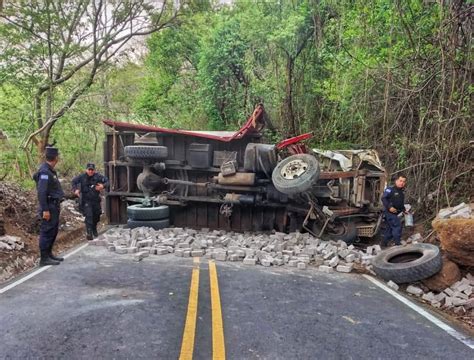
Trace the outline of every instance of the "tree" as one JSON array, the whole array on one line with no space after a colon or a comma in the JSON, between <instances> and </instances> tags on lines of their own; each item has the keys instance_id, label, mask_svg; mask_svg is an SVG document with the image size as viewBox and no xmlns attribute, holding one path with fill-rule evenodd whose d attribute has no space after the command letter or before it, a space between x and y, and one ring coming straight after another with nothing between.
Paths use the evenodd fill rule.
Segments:
<instances>
[{"instance_id":1,"label":"tree","mask_svg":"<svg viewBox=\"0 0 474 360\"><path fill-rule=\"evenodd\" d=\"M132 39L155 33L176 23L182 7L177 2L165 0L158 2L139 0L120 1L116 0L64 0L60 1L48 0L43 1L24 0L6 3L0 16L0 77L5 82L11 82L28 93L33 107L30 120L34 129L26 138L22 147L27 150L31 144L35 144L40 155L49 142L51 129L71 108L82 95L91 87L99 73L105 70L110 63L132 50L126 47Z\"/></svg>"}]
</instances>

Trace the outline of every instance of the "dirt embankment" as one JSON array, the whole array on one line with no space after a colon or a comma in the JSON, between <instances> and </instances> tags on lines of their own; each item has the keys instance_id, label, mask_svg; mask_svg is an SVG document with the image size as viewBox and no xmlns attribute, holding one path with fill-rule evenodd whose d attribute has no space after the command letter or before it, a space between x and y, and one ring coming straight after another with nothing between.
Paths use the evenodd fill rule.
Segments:
<instances>
[{"instance_id":1,"label":"dirt embankment","mask_svg":"<svg viewBox=\"0 0 474 360\"><path fill-rule=\"evenodd\" d=\"M5 281L35 266L39 258L38 239L40 221L37 212L37 197L35 191L26 191L14 184L0 182L0 226L0 237L4 235L15 237L19 246L13 246L11 250L6 246L0 249L0 283ZM67 200L61 204L60 232L54 250L59 253L71 248L85 240L82 236L83 230L82 216L76 211L74 200Z\"/></svg>"}]
</instances>

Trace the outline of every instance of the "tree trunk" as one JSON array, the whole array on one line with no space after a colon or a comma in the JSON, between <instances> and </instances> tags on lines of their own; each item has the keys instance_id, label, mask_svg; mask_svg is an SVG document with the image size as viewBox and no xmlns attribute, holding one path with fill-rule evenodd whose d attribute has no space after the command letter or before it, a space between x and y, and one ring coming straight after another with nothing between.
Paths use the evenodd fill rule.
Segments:
<instances>
[{"instance_id":1,"label":"tree trunk","mask_svg":"<svg viewBox=\"0 0 474 360\"><path fill-rule=\"evenodd\" d=\"M283 117L287 134L285 134L289 137L295 136L297 131L295 121L293 106L293 84L294 62L294 58L290 56L287 56L286 77L286 83L285 98L283 104Z\"/></svg>"}]
</instances>

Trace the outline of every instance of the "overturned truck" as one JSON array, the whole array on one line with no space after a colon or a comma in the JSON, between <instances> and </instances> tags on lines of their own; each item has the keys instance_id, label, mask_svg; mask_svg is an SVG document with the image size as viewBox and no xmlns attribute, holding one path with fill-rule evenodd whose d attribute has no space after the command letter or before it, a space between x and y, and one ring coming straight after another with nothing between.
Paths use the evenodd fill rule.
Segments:
<instances>
[{"instance_id":1,"label":"overturned truck","mask_svg":"<svg viewBox=\"0 0 474 360\"><path fill-rule=\"evenodd\" d=\"M106 214L110 223L159 228L170 224L180 227L223 229L237 231L263 231L275 229L282 232L302 230L324 239L341 239L349 243L363 237L372 237L377 233L381 222L381 196L386 183L386 173L376 153L370 150L326 151L308 149L302 142L313 135L308 133L273 144L262 143L262 133L266 118L263 106L259 105L240 130L235 132L219 131L187 131L105 120L108 129L104 146L105 171L110 180L110 188L106 196Z\"/></svg>"}]
</instances>

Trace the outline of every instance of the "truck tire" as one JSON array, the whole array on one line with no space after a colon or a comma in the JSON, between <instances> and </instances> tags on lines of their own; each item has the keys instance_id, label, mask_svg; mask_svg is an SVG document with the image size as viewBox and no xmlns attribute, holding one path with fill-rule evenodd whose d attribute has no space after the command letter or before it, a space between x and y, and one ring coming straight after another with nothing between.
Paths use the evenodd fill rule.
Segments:
<instances>
[{"instance_id":1,"label":"truck tire","mask_svg":"<svg viewBox=\"0 0 474 360\"><path fill-rule=\"evenodd\" d=\"M139 145L130 145L124 147L125 156L131 159L164 159L168 157L168 148L165 146L140 145Z\"/></svg>"},{"instance_id":2,"label":"truck tire","mask_svg":"<svg viewBox=\"0 0 474 360\"><path fill-rule=\"evenodd\" d=\"M127 207L127 214L129 219L136 220L155 220L164 219L169 217L169 207L165 205L154 207L145 207L139 203L135 205L131 205Z\"/></svg>"},{"instance_id":3,"label":"truck tire","mask_svg":"<svg viewBox=\"0 0 474 360\"><path fill-rule=\"evenodd\" d=\"M350 245L356 241L358 236L358 231L355 223L346 221L345 222L341 222L338 228L341 230L336 233L328 232L327 230L321 235L321 239L325 241L329 241L331 240L336 241L341 240L345 242ZM313 232L317 235L321 229L318 224L315 223L312 228Z\"/></svg>"},{"instance_id":4,"label":"truck tire","mask_svg":"<svg viewBox=\"0 0 474 360\"><path fill-rule=\"evenodd\" d=\"M285 194L291 195L298 194L308 191L318 181L320 172L319 163L314 156L307 154L297 154L284 159L274 168L272 175L272 180L274 185L277 190Z\"/></svg>"},{"instance_id":5,"label":"truck tire","mask_svg":"<svg viewBox=\"0 0 474 360\"><path fill-rule=\"evenodd\" d=\"M169 227L170 224L169 219L151 220L136 220L128 219L127 224L128 228L133 229L133 228L142 227L149 227L154 229L157 230Z\"/></svg>"},{"instance_id":6,"label":"truck tire","mask_svg":"<svg viewBox=\"0 0 474 360\"><path fill-rule=\"evenodd\" d=\"M406 283L418 281L429 277L440 271L442 266L442 260L439 248L437 246L429 244L413 244L406 246L397 246L383 251L374 258L372 260L373 269L377 275L381 277L385 280L391 280L396 283Z\"/></svg>"}]
</instances>

